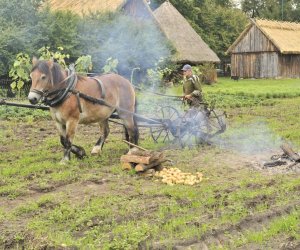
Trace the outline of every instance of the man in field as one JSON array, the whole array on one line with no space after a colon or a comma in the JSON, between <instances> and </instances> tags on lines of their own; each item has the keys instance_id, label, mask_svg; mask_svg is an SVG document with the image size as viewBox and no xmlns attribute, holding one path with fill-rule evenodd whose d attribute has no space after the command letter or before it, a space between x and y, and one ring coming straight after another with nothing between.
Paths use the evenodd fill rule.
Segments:
<instances>
[{"instance_id":1,"label":"man in field","mask_svg":"<svg viewBox=\"0 0 300 250\"><path fill-rule=\"evenodd\" d=\"M193 73L191 65L187 64L182 67L184 81L183 86L184 98L187 102L190 107L199 107L203 101L202 90L200 80L198 76L193 74Z\"/></svg>"}]
</instances>

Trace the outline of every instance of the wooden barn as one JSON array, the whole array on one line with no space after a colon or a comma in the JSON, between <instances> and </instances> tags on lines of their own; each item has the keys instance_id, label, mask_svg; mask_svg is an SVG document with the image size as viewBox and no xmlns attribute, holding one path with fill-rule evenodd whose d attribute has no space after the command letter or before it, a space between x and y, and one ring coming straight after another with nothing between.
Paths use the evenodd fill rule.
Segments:
<instances>
[{"instance_id":1,"label":"wooden barn","mask_svg":"<svg viewBox=\"0 0 300 250\"><path fill-rule=\"evenodd\" d=\"M236 40L228 49L226 53L231 54L231 75L240 77L241 78L300 78L300 23L283 22L266 20L251 20L251 22Z\"/></svg>"},{"instance_id":2,"label":"wooden barn","mask_svg":"<svg viewBox=\"0 0 300 250\"><path fill-rule=\"evenodd\" d=\"M185 63L198 64L206 62L217 63L221 61L218 57L202 39L187 21L168 0L159 7L153 11L149 7L149 1L145 0L87 0L83 1L79 0L49 0L45 2L47 3L52 11L63 10L68 10L81 15L86 15L97 12L109 12L122 11L126 14L139 19L151 19L156 23L161 31L174 47L177 52L173 57L173 61L179 63Z\"/></svg>"}]
</instances>

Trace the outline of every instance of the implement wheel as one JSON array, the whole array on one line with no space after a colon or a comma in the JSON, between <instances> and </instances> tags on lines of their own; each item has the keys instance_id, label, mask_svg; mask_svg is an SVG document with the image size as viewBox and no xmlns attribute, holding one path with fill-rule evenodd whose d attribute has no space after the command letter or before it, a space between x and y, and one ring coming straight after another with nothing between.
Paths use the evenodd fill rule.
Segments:
<instances>
[{"instance_id":1,"label":"implement wheel","mask_svg":"<svg viewBox=\"0 0 300 250\"><path fill-rule=\"evenodd\" d=\"M222 133L226 130L225 114L214 110L210 110L201 108L200 109L196 108L192 108L186 112L179 125L180 129L177 137L180 143L181 147L186 147L184 146L192 147L200 144L205 143L211 144L210 140L215 136Z\"/></svg>"},{"instance_id":2,"label":"implement wheel","mask_svg":"<svg viewBox=\"0 0 300 250\"><path fill-rule=\"evenodd\" d=\"M177 128L175 124L178 124L181 119L179 112L174 108L170 106L163 106L165 107L160 107L157 111L157 115L154 120L158 120L161 124L156 127L150 127L150 133L153 140L157 143L163 143L172 141L176 136L177 130Z\"/></svg>"}]
</instances>

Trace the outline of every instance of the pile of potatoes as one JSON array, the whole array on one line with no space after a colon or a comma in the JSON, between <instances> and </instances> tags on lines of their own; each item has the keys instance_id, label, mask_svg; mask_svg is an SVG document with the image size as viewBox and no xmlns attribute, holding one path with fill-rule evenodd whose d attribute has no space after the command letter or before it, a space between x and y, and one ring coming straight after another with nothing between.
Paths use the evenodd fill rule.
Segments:
<instances>
[{"instance_id":1,"label":"pile of potatoes","mask_svg":"<svg viewBox=\"0 0 300 250\"><path fill-rule=\"evenodd\" d=\"M159 178L162 178L162 182L172 186L172 185L177 184L191 185L192 186L201 182L203 178L203 174L199 172L196 172L196 174L186 173L177 168L164 168L163 170L155 173L155 176Z\"/></svg>"}]
</instances>

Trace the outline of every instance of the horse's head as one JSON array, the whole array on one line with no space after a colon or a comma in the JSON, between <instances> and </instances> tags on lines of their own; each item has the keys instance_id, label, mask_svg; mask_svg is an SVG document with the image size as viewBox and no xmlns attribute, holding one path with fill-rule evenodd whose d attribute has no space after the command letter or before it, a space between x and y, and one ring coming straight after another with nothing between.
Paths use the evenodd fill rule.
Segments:
<instances>
[{"instance_id":1,"label":"horse's head","mask_svg":"<svg viewBox=\"0 0 300 250\"><path fill-rule=\"evenodd\" d=\"M28 97L29 101L33 104L37 104L41 99L44 95L44 94L53 89L55 84L60 83L63 79L62 71L59 65L59 64L53 62L53 60L45 61L47 60L38 60L38 59L34 57L32 61L33 65L30 76L32 81L32 83Z\"/></svg>"}]
</instances>

